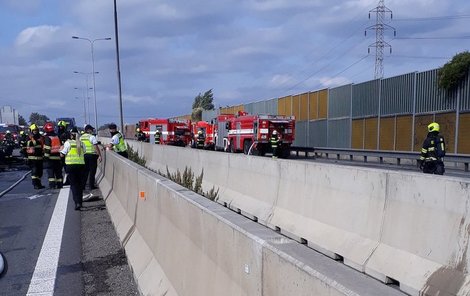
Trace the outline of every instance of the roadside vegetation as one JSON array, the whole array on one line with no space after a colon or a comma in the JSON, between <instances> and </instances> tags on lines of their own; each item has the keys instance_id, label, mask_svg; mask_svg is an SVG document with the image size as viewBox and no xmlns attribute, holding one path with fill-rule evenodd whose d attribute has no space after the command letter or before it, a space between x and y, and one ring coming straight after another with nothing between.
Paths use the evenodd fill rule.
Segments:
<instances>
[{"instance_id":1,"label":"roadside vegetation","mask_svg":"<svg viewBox=\"0 0 470 296\"><path fill-rule=\"evenodd\" d=\"M203 169L197 177L190 167L185 167L183 174L178 170L172 174L169 170L167 165L166 172L156 171L146 166L146 159L140 156L137 150L135 150L129 145L127 145L128 149L128 159L161 175L186 188L211 200L215 202L218 198L219 188L212 187L209 191L204 192L202 187L202 183L204 175Z\"/></svg>"}]
</instances>

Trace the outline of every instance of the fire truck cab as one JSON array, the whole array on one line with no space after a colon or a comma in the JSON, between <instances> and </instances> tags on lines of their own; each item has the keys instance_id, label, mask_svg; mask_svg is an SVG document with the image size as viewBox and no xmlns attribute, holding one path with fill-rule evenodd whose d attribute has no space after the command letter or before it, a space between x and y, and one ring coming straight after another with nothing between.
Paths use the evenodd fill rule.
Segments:
<instances>
[{"instance_id":1,"label":"fire truck cab","mask_svg":"<svg viewBox=\"0 0 470 296\"><path fill-rule=\"evenodd\" d=\"M273 152L269 141L275 129L280 137L280 145L279 156L286 159L290 154L290 147L294 141L295 137L295 119L293 116L271 115L249 115L243 112L239 112L239 115L229 118L225 121L225 129L227 133L224 150L231 152L242 152L246 154L262 155Z\"/></svg>"},{"instance_id":2,"label":"fire truck cab","mask_svg":"<svg viewBox=\"0 0 470 296\"><path fill-rule=\"evenodd\" d=\"M204 149L210 150L214 150L215 144L214 129L214 125L212 122L202 121L197 121L199 122L192 123L191 128L192 126L192 134L193 136L191 146L192 148L196 148L197 140L199 131L203 131L202 132L205 138L204 145Z\"/></svg>"},{"instance_id":3,"label":"fire truck cab","mask_svg":"<svg viewBox=\"0 0 470 296\"><path fill-rule=\"evenodd\" d=\"M160 144L172 145L177 146L184 146L188 145L191 141L190 121L186 120L166 119L160 119L152 118L139 121L139 127L145 134L150 143L154 143L154 137L157 130L161 133Z\"/></svg>"}]
</instances>

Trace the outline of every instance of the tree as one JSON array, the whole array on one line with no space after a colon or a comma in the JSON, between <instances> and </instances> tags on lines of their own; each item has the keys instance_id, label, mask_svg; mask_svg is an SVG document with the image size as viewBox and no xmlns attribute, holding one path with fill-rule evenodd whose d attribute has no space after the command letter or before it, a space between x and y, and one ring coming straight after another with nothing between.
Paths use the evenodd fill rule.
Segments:
<instances>
[{"instance_id":1,"label":"tree","mask_svg":"<svg viewBox=\"0 0 470 296\"><path fill-rule=\"evenodd\" d=\"M36 112L32 112L29 118L29 121L31 124L34 123L39 126L43 126L46 122L50 120L46 115L43 115Z\"/></svg>"},{"instance_id":2,"label":"tree","mask_svg":"<svg viewBox=\"0 0 470 296\"><path fill-rule=\"evenodd\" d=\"M466 51L456 54L452 59L452 60L445 64L438 72L438 83L439 87L445 90L450 91L456 88L463 79L465 78L469 71L470 65L470 52Z\"/></svg>"},{"instance_id":3,"label":"tree","mask_svg":"<svg viewBox=\"0 0 470 296\"><path fill-rule=\"evenodd\" d=\"M200 92L195 98L193 103L192 108L191 120L196 121L200 121L202 118L202 112L205 110L214 110L213 97L212 89L206 91L202 96Z\"/></svg>"},{"instance_id":4,"label":"tree","mask_svg":"<svg viewBox=\"0 0 470 296\"><path fill-rule=\"evenodd\" d=\"M27 124L27 123L23 116L21 115L18 116L18 121L19 125L26 126Z\"/></svg>"}]
</instances>

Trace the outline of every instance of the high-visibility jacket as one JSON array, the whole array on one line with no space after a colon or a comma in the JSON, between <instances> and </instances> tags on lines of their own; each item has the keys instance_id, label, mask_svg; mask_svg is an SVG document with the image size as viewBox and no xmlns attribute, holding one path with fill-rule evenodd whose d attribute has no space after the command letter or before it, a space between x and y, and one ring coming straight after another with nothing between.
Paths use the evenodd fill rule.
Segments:
<instances>
[{"instance_id":1,"label":"high-visibility jacket","mask_svg":"<svg viewBox=\"0 0 470 296\"><path fill-rule=\"evenodd\" d=\"M43 139L44 138L40 137L36 139L32 136L31 135L30 139L27 144L27 148L26 151L28 155L28 159L31 160L42 160L43 158Z\"/></svg>"},{"instance_id":2,"label":"high-visibility jacket","mask_svg":"<svg viewBox=\"0 0 470 296\"><path fill-rule=\"evenodd\" d=\"M121 133L119 131L117 134L119 141L119 143L113 147L116 152L123 152L127 151L127 147L124 141L124 139Z\"/></svg>"},{"instance_id":3,"label":"high-visibility jacket","mask_svg":"<svg viewBox=\"0 0 470 296\"><path fill-rule=\"evenodd\" d=\"M154 143L156 144L160 144L161 140L161 136L160 132L155 132L154 137Z\"/></svg>"},{"instance_id":4,"label":"high-visibility jacket","mask_svg":"<svg viewBox=\"0 0 470 296\"><path fill-rule=\"evenodd\" d=\"M278 137L276 136L272 136L270 139L270 143L272 148L277 148L279 144L280 141Z\"/></svg>"},{"instance_id":5,"label":"high-visibility jacket","mask_svg":"<svg viewBox=\"0 0 470 296\"><path fill-rule=\"evenodd\" d=\"M80 139L83 143L85 146L85 154L96 154L96 151L94 145L91 143L90 138L91 135L88 133L83 133L85 134L81 135Z\"/></svg>"},{"instance_id":6,"label":"high-visibility jacket","mask_svg":"<svg viewBox=\"0 0 470 296\"><path fill-rule=\"evenodd\" d=\"M44 157L49 159L50 160L60 160L61 141L60 140L58 136L54 133L53 134L47 135L44 138Z\"/></svg>"},{"instance_id":7,"label":"high-visibility jacket","mask_svg":"<svg viewBox=\"0 0 470 296\"><path fill-rule=\"evenodd\" d=\"M429 133L423 144L421 151L420 160L429 161L433 161L440 160L444 156L446 151L444 138L442 136L430 133Z\"/></svg>"},{"instance_id":8,"label":"high-visibility jacket","mask_svg":"<svg viewBox=\"0 0 470 296\"><path fill-rule=\"evenodd\" d=\"M85 165L83 149L79 155L77 147L77 142L74 140L67 140L70 144L70 149L65 157L65 161L66 165Z\"/></svg>"}]
</instances>

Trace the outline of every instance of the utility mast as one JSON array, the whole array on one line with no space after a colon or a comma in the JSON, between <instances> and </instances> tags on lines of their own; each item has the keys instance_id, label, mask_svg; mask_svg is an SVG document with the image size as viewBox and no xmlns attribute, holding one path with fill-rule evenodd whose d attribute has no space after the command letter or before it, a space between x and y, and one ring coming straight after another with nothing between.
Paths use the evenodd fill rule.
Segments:
<instances>
[{"instance_id":1,"label":"utility mast","mask_svg":"<svg viewBox=\"0 0 470 296\"><path fill-rule=\"evenodd\" d=\"M392 19L393 15L391 10L384 5L384 0L380 0L377 7L369 11L369 20L371 17L371 12L376 14L376 24L371 26L367 27L365 31L365 35L367 34L367 30L375 30L376 36L376 41L368 46L368 51L370 54L370 48L374 46L376 50L375 65L375 73L374 78L376 79L383 78L384 74L383 60L384 58L383 52L385 47L390 48L390 54L392 51L391 45L384 40L384 30L393 30L396 37L396 31L394 27L392 27L385 23L387 14L390 13L390 19Z\"/></svg>"}]
</instances>

